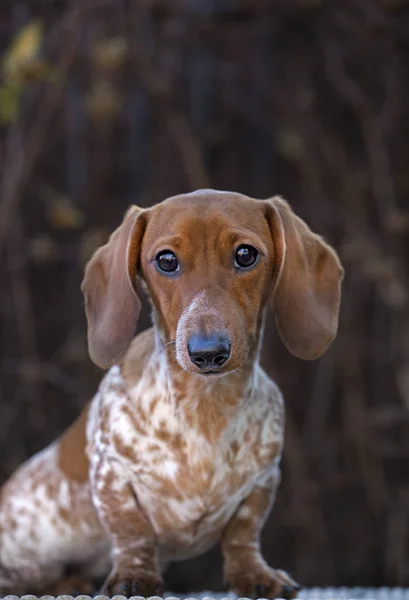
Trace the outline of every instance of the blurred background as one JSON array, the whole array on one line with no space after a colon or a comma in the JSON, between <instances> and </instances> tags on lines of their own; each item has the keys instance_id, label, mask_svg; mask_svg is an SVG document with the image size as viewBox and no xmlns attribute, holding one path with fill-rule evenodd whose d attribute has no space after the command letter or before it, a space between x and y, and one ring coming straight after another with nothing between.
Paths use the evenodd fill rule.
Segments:
<instances>
[{"instance_id":1,"label":"blurred background","mask_svg":"<svg viewBox=\"0 0 409 600\"><path fill-rule=\"evenodd\" d=\"M287 568L303 585L409 585L409 201L409 2L405 0L104 0L2 0L0 7L1 78L0 83L0 477L3 481L24 459L46 445L70 423L96 389L101 373L87 357L84 309L80 286L85 261L119 223L130 202L147 207L169 196L202 187L232 190L263 198L279 193L289 200L295 211L338 250L346 269L339 337L321 360L309 364L293 358L279 341L270 318L264 343L263 364L284 391L288 411L283 480L274 510L263 532L264 555L273 566ZM221 563L217 548L204 557L172 567L167 577L168 587L179 592L221 587ZM149 326L146 301L139 329Z\"/></svg>"}]
</instances>

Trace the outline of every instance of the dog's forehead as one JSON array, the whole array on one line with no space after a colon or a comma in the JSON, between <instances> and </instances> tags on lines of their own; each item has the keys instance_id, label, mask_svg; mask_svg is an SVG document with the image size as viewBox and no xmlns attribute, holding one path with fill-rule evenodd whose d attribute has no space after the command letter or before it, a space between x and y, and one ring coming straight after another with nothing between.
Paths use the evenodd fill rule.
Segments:
<instances>
[{"instance_id":1,"label":"dog's forehead","mask_svg":"<svg viewBox=\"0 0 409 600\"><path fill-rule=\"evenodd\" d=\"M267 223L264 215L263 202L243 195L230 192L221 192L214 190L202 190L192 193L172 197L153 207L151 211L147 233L149 238L153 238L167 233L180 234L188 236L205 235L224 228L246 228L262 235L267 228Z\"/></svg>"}]
</instances>

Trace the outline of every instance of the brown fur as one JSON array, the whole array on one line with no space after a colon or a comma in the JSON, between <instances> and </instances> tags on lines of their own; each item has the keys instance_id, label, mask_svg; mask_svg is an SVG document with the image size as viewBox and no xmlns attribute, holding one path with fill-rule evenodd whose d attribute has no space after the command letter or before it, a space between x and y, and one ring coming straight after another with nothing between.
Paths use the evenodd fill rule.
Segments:
<instances>
[{"instance_id":1,"label":"brown fur","mask_svg":"<svg viewBox=\"0 0 409 600\"><path fill-rule=\"evenodd\" d=\"M89 409L89 404L87 404L76 421L64 434L61 438L59 444L59 467L66 475L70 479L79 483L83 483L88 480L89 464L88 458L85 451L86 447L86 437L85 430Z\"/></svg>"}]
</instances>

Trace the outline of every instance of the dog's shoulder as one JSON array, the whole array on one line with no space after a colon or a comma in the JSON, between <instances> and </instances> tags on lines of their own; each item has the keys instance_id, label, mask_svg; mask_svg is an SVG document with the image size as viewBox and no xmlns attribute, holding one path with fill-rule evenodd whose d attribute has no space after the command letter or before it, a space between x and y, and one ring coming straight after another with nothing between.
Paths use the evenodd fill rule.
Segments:
<instances>
[{"instance_id":1,"label":"dog's shoulder","mask_svg":"<svg viewBox=\"0 0 409 600\"><path fill-rule=\"evenodd\" d=\"M260 404L267 404L270 410L280 416L284 411L284 401L282 393L279 387L275 381L258 365L255 378L253 394L260 399Z\"/></svg>"},{"instance_id":2,"label":"dog's shoulder","mask_svg":"<svg viewBox=\"0 0 409 600\"><path fill-rule=\"evenodd\" d=\"M104 405L110 400L114 400L117 404L117 398L124 398L127 388L136 384L143 374L148 360L152 356L154 348L154 333L152 327L136 336L121 364L121 368L113 367L102 380L98 392L92 401L87 404L75 422L60 438L58 446L58 459L60 469L66 474L68 478L80 482L86 481L88 477L89 462L86 450L87 442L87 428L92 429L91 437L95 434L96 430L102 426L101 419L105 416L100 414L100 404L102 399Z\"/></svg>"},{"instance_id":3,"label":"dog's shoulder","mask_svg":"<svg viewBox=\"0 0 409 600\"><path fill-rule=\"evenodd\" d=\"M105 375L91 404L87 425L87 452L92 460L101 455L114 457L114 455L122 456L128 462L140 446L141 438L151 437L153 425L155 424L162 405L160 401L164 393L164 388L161 384L160 356L155 351L154 331L150 329L136 336L129 350L120 364L112 366Z\"/></svg>"},{"instance_id":4,"label":"dog's shoulder","mask_svg":"<svg viewBox=\"0 0 409 600\"><path fill-rule=\"evenodd\" d=\"M252 417L258 422L260 429L257 439L257 443L262 444L265 440L268 446L272 440L280 446L280 453L282 448L285 422L285 413L283 396L278 386L267 374L260 366L258 366L255 379L254 388L252 394L255 400L254 405L251 409Z\"/></svg>"}]
</instances>

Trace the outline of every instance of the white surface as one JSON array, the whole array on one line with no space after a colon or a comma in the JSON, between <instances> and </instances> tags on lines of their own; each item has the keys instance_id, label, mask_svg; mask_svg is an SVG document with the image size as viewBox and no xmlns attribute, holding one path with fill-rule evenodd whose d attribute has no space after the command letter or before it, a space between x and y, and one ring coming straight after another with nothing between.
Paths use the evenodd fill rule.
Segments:
<instances>
[{"instance_id":1,"label":"white surface","mask_svg":"<svg viewBox=\"0 0 409 600\"><path fill-rule=\"evenodd\" d=\"M298 600L405 600L409 600L409 588L348 588L344 587L342 588L308 588L304 589L299 593ZM233 594L220 593L216 594L209 591L205 591L192 595L175 596L170 593L164 595L165 600L248 600L246 599L239 599ZM12 595L5 596L5 600L38 600L36 596L30 595L20 597ZM76 600L92 600L88 595L76 596ZM107 600L108 597L99 595L94 597L93 600ZM71 596L58 596L62 600L73 600ZM54 600L53 596L43 596L43 600ZM126 600L124 596L114 596L115 600ZM135 596L132 600L145 600L141 597ZM157 597L152 597L152 600L164 600L163 598Z\"/></svg>"}]
</instances>

